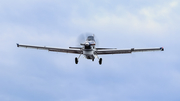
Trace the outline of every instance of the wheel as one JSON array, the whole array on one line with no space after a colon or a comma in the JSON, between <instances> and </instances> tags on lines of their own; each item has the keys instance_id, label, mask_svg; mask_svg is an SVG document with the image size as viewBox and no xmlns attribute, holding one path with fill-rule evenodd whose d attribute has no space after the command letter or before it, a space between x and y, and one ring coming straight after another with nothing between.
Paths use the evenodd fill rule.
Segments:
<instances>
[{"instance_id":1,"label":"wheel","mask_svg":"<svg viewBox=\"0 0 180 101\"><path fill-rule=\"evenodd\" d=\"M101 66L102 62L102 58L99 59L99 63Z\"/></svg>"},{"instance_id":2,"label":"wheel","mask_svg":"<svg viewBox=\"0 0 180 101\"><path fill-rule=\"evenodd\" d=\"M94 61L94 58L91 60Z\"/></svg>"},{"instance_id":3,"label":"wheel","mask_svg":"<svg viewBox=\"0 0 180 101\"><path fill-rule=\"evenodd\" d=\"M75 63L78 64L78 58L76 56L75 61Z\"/></svg>"}]
</instances>

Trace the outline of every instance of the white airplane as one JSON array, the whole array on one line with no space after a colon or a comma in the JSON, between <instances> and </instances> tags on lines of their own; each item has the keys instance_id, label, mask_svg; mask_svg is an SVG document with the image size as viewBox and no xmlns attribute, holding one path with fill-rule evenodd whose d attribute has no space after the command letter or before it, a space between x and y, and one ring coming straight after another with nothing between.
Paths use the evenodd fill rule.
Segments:
<instances>
[{"instance_id":1,"label":"white airplane","mask_svg":"<svg viewBox=\"0 0 180 101\"><path fill-rule=\"evenodd\" d=\"M59 52L68 53L79 54L79 55L78 59L76 56L75 61L75 63L78 64L78 60L82 54L83 55L87 58L85 59L91 59L93 62L95 58L98 58L99 59L99 63L101 66L102 62L102 58L101 58L97 57L100 55L115 54L123 54L135 52L153 51L164 51L164 48L162 47L158 48L154 48L138 49L133 48L129 49L124 49L108 48L97 48L95 47L96 43L94 37L94 35L90 36L88 36L85 42L80 44L83 47L69 47L69 49L58 48L46 47L35 46L27 45L23 45L17 44L17 47L32 48L37 49L41 49L50 51L55 52Z\"/></svg>"}]
</instances>

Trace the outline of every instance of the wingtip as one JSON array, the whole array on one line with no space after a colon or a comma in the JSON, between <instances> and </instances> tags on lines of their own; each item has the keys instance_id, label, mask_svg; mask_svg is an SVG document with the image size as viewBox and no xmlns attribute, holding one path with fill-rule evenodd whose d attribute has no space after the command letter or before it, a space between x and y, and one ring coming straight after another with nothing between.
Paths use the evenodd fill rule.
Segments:
<instances>
[{"instance_id":1,"label":"wingtip","mask_svg":"<svg viewBox=\"0 0 180 101\"><path fill-rule=\"evenodd\" d=\"M164 48L162 47L160 47L161 51L164 51Z\"/></svg>"},{"instance_id":2,"label":"wingtip","mask_svg":"<svg viewBox=\"0 0 180 101\"><path fill-rule=\"evenodd\" d=\"M19 44L17 42L17 47L19 47Z\"/></svg>"}]
</instances>

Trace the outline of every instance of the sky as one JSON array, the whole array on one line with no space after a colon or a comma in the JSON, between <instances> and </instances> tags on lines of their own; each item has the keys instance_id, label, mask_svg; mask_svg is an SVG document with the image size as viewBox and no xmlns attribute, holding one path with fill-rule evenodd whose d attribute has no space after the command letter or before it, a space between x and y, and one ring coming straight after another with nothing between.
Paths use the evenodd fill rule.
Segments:
<instances>
[{"instance_id":1,"label":"sky","mask_svg":"<svg viewBox=\"0 0 180 101\"><path fill-rule=\"evenodd\" d=\"M14 0L0 0L0 82L0 100L3 101L179 101L180 99L180 55L179 51L180 37L180 11L180 0ZM166 51L136 53L128 54L99 56L103 59L103 64L99 66L98 59L93 62L90 60L86 60L82 55L77 66L73 60L79 55L73 54L50 52L42 50L19 48L16 47L16 43L23 44L67 48L70 46L74 46L78 45L78 36L84 33L94 33L98 39L99 47L114 47L119 49L142 48L164 47Z\"/></svg>"}]
</instances>

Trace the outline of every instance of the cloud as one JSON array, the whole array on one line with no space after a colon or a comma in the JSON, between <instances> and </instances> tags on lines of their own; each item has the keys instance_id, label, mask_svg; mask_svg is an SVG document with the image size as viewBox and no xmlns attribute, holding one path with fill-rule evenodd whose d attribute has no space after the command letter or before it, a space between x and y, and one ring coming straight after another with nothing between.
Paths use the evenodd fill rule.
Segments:
<instances>
[{"instance_id":1,"label":"cloud","mask_svg":"<svg viewBox=\"0 0 180 101\"><path fill-rule=\"evenodd\" d=\"M72 100L98 100L117 100L132 101L157 100L161 99L166 101L179 99L179 77L180 71L178 67L179 65L179 36L179 10L179 2L174 0L162 1L164 0L152 1L131 0L127 1L121 0L116 1L106 0L97 1L93 0L83 1L80 0L76 1L57 1L48 0L44 1L40 0L22 1L11 1L0 1L0 28L0 44L1 48L0 53L0 80L2 81L0 85L0 100L26 101L37 100L63 100L67 101ZM45 46L50 46L66 48L70 46L76 45L76 40L78 35L86 32L91 32L97 34L101 46L109 47L128 48L137 47L142 48L144 47L165 46L165 51L163 52L138 53L123 55L115 55L99 56L103 58L103 65L99 67L98 60L94 62L86 60L82 56L78 65L74 65L74 59L77 55L58 53L36 50L20 48L16 48L16 43L25 44Z\"/></svg>"},{"instance_id":2,"label":"cloud","mask_svg":"<svg viewBox=\"0 0 180 101\"><path fill-rule=\"evenodd\" d=\"M116 31L123 30L127 31L130 30L135 31L136 34L138 34L138 32L145 32L150 34L155 33L154 35L159 36L163 35L168 30L166 29L174 28L174 27L178 30L177 25L173 25L172 23L178 20L177 17L178 15L179 17L179 13L175 12L174 13L174 9L178 9L177 8L178 2L174 1L169 1L159 4L153 4L153 5L138 7L140 8L135 10L133 9L126 9L126 5L117 5L112 8L114 8L113 11L109 10L108 10L105 8L97 8L96 11L93 10L95 9L92 9L94 12L90 17L84 17L82 14L76 13L72 19L73 24L79 27L84 27L90 29L94 29L99 30L97 29L102 29L105 31L111 32L109 31L111 30ZM171 16L175 14L178 14L175 16ZM96 7L93 6L92 8L96 8ZM88 12L92 12L91 10ZM77 11L74 12L78 12L78 9Z\"/></svg>"}]
</instances>

